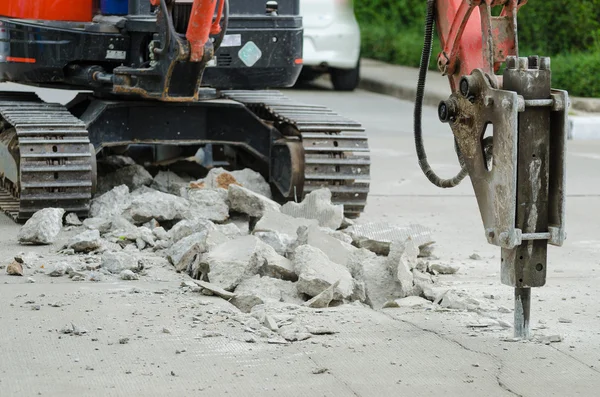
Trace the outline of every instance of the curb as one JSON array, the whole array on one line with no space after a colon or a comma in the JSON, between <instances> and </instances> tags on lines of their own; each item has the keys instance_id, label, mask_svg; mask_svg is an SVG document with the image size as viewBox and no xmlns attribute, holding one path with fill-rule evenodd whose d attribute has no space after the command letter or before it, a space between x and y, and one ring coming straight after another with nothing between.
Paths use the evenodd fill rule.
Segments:
<instances>
[{"instance_id":1,"label":"curb","mask_svg":"<svg viewBox=\"0 0 600 397\"><path fill-rule=\"evenodd\" d=\"M569 116L570 124L568 135L568 140L600 140L600 114L593 113L600 113L600 98L592 98L570 97L571 103L571 109L585 113ZM372 92L414 102L416 97L417 82L416 78L410 82L410 85L406 83L385 81L383 78L377 78L362 75L357 88ZM430 106L437 107L441 101L448 99L450 95L450 88L448 85L448 92L445 96L434 90L428 90L427 87L430 83L426 82L423 104ZM375 61L377 64L392 68L393 65L386 64Z\"/></svg>"}]
</instances>

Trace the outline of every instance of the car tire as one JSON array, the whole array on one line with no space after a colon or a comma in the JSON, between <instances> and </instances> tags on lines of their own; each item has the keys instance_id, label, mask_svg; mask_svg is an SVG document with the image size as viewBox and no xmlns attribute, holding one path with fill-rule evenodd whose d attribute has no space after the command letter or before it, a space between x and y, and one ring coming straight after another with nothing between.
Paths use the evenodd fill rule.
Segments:
<instances>
[{"instance_id":1,"label":"car tire","mask_svg":"<svg viewBox=\"0 0 600 397\"><path fill-rule=\"evenodd\" d=\"M331 81L335 90L338 91L354 91L357 87L359 83L360 79L360 59L355 68L351 69L342 69L332 68L330 72Z\"/></svg>"}]
</instances>

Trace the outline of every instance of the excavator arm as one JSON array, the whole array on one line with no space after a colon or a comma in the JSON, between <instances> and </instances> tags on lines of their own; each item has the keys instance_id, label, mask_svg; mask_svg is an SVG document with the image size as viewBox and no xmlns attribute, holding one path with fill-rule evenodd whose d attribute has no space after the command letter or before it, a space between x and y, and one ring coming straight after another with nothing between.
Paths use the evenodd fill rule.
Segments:
<instances>
[{"instance_id":1,"label":"excavator arm","mask_svg":"<svg viewBox=\"0 0 600 397\"><path fill-rule=\"evenodd\" d=\"M567 114L569 103L567 92L551 88L551 58L538 56L518 57L517 13L527 0L428 0L425 40L418 85L415 112L415 138L420 166L429 180L440 188L456 187L468 174L476 195L487 241L501 248L501 282L515 288L515 337L529 338L530 299L531 288L546 285L547 245L562 246L565 239L565 153L568 125ZM455 147L462 171L452 179L439 178L428 164L421 133L421 112L426 73L430 58L434 24L437 28L442 48L438 58L438 65L442 74L448 76L452 94L438 106L438 114L441 121L450 125L455 139ZM502 10L498 16L493 16L491 8L501 6ZM504 64L504 72L498 74Z\"/></svg>"}]
</instances>

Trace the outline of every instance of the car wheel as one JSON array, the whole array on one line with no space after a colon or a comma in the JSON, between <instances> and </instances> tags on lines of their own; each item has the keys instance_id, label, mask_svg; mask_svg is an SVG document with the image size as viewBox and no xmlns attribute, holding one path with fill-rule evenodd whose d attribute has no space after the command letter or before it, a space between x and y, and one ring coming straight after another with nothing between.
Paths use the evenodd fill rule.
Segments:
<instances>
[{"instance_id":1,"label":"car wheel","mask_svg":"<svg viewBox=\"0 0 600 397\"><path fill-rule=\"evenodd\" d=\"M360 77L360 61L358 61L356 67L352 69L342 69L332 68L330 72L331 79L334 89L338 91L351 91L355 90L359 83Z\"/></svg>"}]
</instances>

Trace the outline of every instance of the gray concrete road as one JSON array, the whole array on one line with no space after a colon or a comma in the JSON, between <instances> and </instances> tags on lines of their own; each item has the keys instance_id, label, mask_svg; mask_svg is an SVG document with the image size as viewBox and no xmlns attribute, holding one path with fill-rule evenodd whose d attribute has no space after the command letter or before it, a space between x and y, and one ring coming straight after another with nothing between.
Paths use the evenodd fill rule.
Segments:
<instances>
[{"instance_id":1,"label":"gray concrete road","mask_svg":"<svg viewBox=\"0 0 600 397\"><path fill-rule=\"evenodd\" d=\"M417 166L412 138L412 103L361 91L345 94L314 88L289 92L298 99L326 105L361 122L368 128L373 156L371 197L361 222L384 220L401 224L417 222L435 229L438 262L461 265L458 275L440 277L441 285L463 291L492 309L478 313L423 309L385 309L377 313L352 304L310 315L300 310L299 316L337 332L286 345L247 342L253 333L244 331L230 305L220 299L182 293L179 284L184 278L167 268L157 267L145 281L84 283L33 273L34 283L0 272L0 396L151 396L180 395L225 396L386 396L405 395L428 396L595 396L600 386L600 306L596 299L600 273L600 178L600 142L569 142L568 215L568 240L564 247L550 249L548 284L533 293L533 316L534 336L561 334L563 342L553 344L510 342L511 329L483 326L483 320L491 318L511 322L512 290L499 283L499 250L486 244L475 199L468 181L454 190L440 190L428 184ZM438 122L434 108L425 111L425 138L431 162L445 176L458 170L449 129ZM0 249L3 265L25 248L15 244L18 227L0 215ZM72 323L89 331L83 336L62 335L57 331ZM39 253L49 252L69 237L68 231L54 247L34 248ZM483 260L468 259L477 252Z\"/></svg>"}]
</instances>

